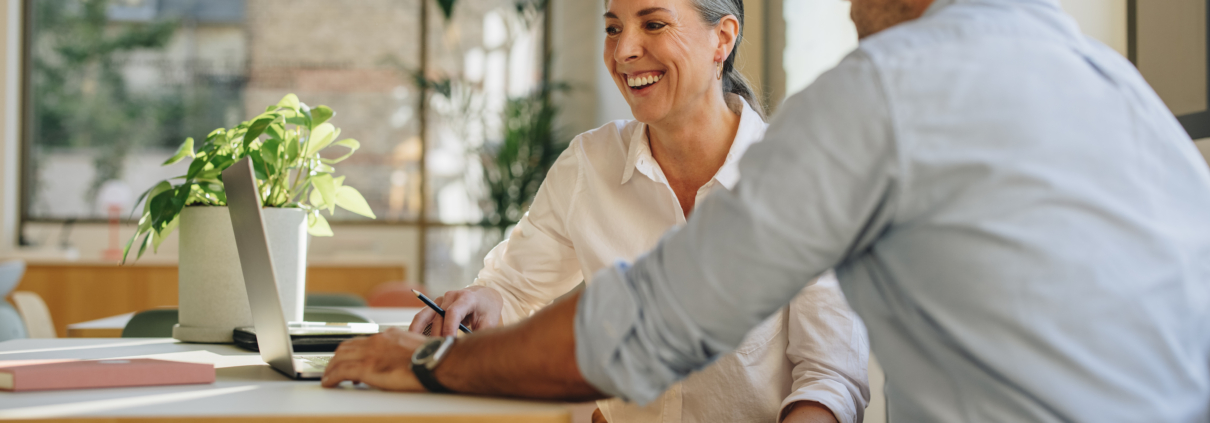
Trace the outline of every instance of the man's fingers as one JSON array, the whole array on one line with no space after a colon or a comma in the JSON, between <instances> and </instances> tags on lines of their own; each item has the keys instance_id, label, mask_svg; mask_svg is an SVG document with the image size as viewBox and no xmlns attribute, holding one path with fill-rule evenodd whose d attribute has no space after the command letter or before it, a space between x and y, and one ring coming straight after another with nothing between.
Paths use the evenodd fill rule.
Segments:
<instances>
[{"instance_id":1,"label":"man's fingers","mask_svg":"<svg viewBox=\"0 0 1210 423\"><path fill-rule=\"evenodd\" d=\"M418 334L424 334L425 328L429 326L437 315L434 311L428 308L425 308L416 314L412 322L409 326L408 331Z\"/></svg>"},{"instance_id":2,"label":"man's fingers","mask_svg":"<svg viewBox=\"0 0 1210 423\"><path fill-rule=\"evenodd\" d=\"M345 380L358 381L362 380L365 366L358 360L337 360L334 358L325 369L321 382L322 386L328 388L335 387Z\"/></svg>"},{"instance_id":3,"label":"man's fingers","mask_svg":"<svg viewBox=\"0 0 1210 423\"><path fill-rule=\"evenodd\" d=\"M474 310L470 301L458 301L449 305L446 310L446 314L443 320L442 332L441 336L449 336L458 334L458 327L461 322L471 315Z\"/></svg>"},{"instance_id":4,"label":"man's fingers","mask_svg":"<svg viewBox=\"0 0 1210 423\"><path fill-rule=\"evenodd\" d=\"M442 336L440 332L445 320L441 315L435 315L432 320L430 324L430 333L422 333L423 335L430 336Z\"/></svg>"}]
</instances>

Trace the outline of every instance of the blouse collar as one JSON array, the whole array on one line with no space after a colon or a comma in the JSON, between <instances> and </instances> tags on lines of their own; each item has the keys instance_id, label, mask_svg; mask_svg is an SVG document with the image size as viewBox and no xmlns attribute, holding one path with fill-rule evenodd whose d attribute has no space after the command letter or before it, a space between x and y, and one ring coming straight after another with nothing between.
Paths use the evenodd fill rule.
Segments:
<instances>
[{"instance_id":1,"label":"blouse collar","mask_svg":"<svg viewBox=\"0 0 1210 423\"><path fill-rule=\"evenodd\" d=\"M734 94L728 94L730 101L738 101L742 106L739 126L724 163L713 177L728 190L732 189L740 177L738 165L740 159L748 147L762 138L766 124L744 99ZM640 121L630 135L626 165L622 178L621 183L625 184L630 180L636 170L651 179L663 182L662 174L656 175L657 164L651 152L648 138L646 136L647 125Z\"/></svg>"}]
</instances>

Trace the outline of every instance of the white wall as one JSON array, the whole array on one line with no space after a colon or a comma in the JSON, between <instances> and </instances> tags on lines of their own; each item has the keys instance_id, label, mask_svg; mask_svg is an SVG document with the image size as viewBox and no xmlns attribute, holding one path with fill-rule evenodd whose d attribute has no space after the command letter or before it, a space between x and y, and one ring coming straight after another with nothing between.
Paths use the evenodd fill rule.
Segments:
<instances>
[{"instance_id":1,"label":"white wall","mask_svg":"<svg viewBox=\"0 0 1210 423\"><path fill-rule=\"evenodd\" d=\"M16 242L17 232L19 187L18 183L19 109L20 100L19 61L21 0L5 0L0 6L0 21L3 25L0 29L0 59L4 64L0 74L0 253L10 249Z\"/></svg>"},{"instance_id":2,"label":"white wall","mask_svg":"<svg viewBox=\"0 0 1210 423\"><path fill-rule=\"evenodd\" d=\"M835 66L843 57L856 48L858 43L856 29L849 18L850 2L843 0L785 0L783 7L786 39L783 54L783 67L786 74L786 97L798 92L812 83L821 74Z\"/></svg>"},{"instance_id":3,"label":"white wall","mask_svg":"<svg viewBox=\"0 0 1210 423\"><path fill-rule=\"evenodd\" d=\"M1083 32L1125 55L1127 48L1127 29L1126 0L1059 0L1065 11L1075 19Z\"/></svg>"}]
</instances>

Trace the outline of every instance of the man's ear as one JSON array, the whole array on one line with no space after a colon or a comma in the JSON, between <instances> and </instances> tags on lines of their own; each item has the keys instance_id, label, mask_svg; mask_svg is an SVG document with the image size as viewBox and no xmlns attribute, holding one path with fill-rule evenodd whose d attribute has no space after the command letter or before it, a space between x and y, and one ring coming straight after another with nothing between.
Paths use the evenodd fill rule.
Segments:
<instances>
[{"instance_id":1,"label":"man's ear","mask_svg":"<svg viewBox=\"0 0 1210 423\"><path fill-rule=\"evenodd\" d=\"M735 43L739 34L739 20L733 15L725 15L719 22L715 29L717 35L719 40L719 44L716 51L715 60L717 62L725 61L730 54L735 48Z\"/></svg>"}]
</instances>

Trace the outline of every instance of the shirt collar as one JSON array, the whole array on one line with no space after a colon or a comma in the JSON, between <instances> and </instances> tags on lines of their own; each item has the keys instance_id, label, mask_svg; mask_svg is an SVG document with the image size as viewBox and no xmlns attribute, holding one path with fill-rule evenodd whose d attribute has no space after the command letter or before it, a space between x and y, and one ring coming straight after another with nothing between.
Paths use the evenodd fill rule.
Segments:
<instances>
[{"instance_id":1,"label":"shirt collar","mask_svg":"<svg viewBox=\"0 0 1210 423\"><path fill-rule=\"evenodd\" d=\"M740 176L738 165L740 159L748 147L762 138L766 124L744 99L734 94L727 94L738 100L742 107L738 129L724 163L713 178L729 190L737 183ZM640 122L630 136L626 163L622 178L621 184L627 183L631 178L636 170L651 179L661 181L654 173L656 163L651 153L648 139L646 135L647 125Z\"/></svg>"},{"instance_id":2,"label":"shirt collar","mask_svg":"<svg viewBox=\"0 0 1210 423\"><path fill-rule=\"evenodd\" d=\"M932 4L927 8L923 16L928 16L936 13L947 6L960 3L983 3L1003 5L1022 4L1039 4L1061 9L1061 6L1057 0L934 0Z\"/></svg>"}]
</instances>

